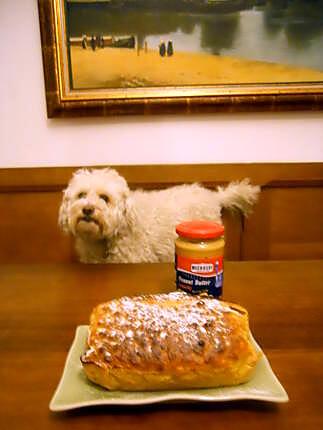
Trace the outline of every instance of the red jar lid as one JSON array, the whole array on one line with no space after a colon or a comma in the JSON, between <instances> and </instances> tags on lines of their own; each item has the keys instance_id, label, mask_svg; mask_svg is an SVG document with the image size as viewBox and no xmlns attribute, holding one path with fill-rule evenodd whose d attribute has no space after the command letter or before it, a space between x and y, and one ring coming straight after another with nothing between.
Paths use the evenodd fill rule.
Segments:
<instances>
[{"instance_id":1,"label":"red jar lid","mask_svg":"<svg viewBox=\"0 0 323 430\"><path fill-rule=\"evenodd\" d=\"M186 221L181 223L176 226L176 232L179 236L187 238L198 239L210 239L217 238L223 236L224 232L224 226L211 221L201 220L193 220L191 221Z\"/></svg>"}]
</instances>

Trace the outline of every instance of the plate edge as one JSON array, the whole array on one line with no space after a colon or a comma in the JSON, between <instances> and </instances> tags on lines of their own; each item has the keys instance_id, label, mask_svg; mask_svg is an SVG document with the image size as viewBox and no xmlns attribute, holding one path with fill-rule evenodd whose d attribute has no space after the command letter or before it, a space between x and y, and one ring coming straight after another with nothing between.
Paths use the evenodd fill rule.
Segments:
<instances>
[{"instance_id":1,"label":"plate edge","mask_svg":"<svg viewBox=\"0 0 323 430\"><path fill-rule=\"evenodd\" d=\"M68 363L80 331L88 328L88 325L78 325L76 328L73 340L69 349L65 362L62 376L49 404L49 409L54 412L66 411L79 408L104 405L108 406L121 405L133 406L140 405L146 405L166 402L171 401L182 400L196 402L232 402L242 400L251 400L275 403L285 403L289 402L289 396L272 369L268 359L254 338L250 330L250 334L251 338L256 348L262 352L262 357L267 363L277 384L278 384L282 392L281 397L271 397L251 396L245 395L218 399L212 398L192 398L189 394L188 397L184 396L176 395L169 397L148 400L133 400L129 401L119 400L110 401L105 399L101 400L77 402L67 406L63 406L55 405L56 397L61 388L67 371L67 363Z\"/></svg>"},{"instance_id":2,"label":"plate edge","mask_svg":"<svg viewBox=\"0 0 323 430\"><path fill-rule=\"evenodd\" d=\"M55 409L53 408L56 398L56 397L60 390L67 372L67 365L69 361L72 354L73 349L77 339L78 339L79 333L82 330L86 327L89 327L86 325L80 325L76 327L76 328L72 342L65 360L64 365L63 372L58 385L51 399L49 404L49 408L51 411L60 410L62 409Z\"/></svg>"}]
</instances>

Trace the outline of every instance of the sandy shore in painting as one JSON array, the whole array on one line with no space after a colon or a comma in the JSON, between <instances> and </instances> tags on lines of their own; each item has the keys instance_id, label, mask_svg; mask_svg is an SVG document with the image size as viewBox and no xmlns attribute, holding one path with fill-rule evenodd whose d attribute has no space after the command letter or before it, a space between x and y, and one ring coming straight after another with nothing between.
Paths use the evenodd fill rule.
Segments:
<instances>
[{"instance_id":1,"label":"sandy shore in painting","mask_svg":"<svg viewBox=\"0 0 323 430\"><path fill-rule=\"evenodd\" d=\"M323 72L310 69L293 67L277 64L204 54L177 52L171 57L160 57L157 50L140 51L139 56L136 50L128 49L106 48L93 51L89 49L84 50L80 47L71 47L71 58L74 88L78 89L87 88L105 88L149 86L204 85L246 83L291 82L314 81L323 81Z\"/></svg>"}]
</instances>

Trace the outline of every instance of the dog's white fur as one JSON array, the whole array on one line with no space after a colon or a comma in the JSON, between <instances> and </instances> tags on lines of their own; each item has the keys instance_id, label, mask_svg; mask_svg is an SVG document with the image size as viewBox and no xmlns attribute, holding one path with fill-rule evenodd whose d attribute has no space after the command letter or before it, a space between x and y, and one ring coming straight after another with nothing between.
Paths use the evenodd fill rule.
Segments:
<instances>
[{"instance_id":1,"label":"dog's white fur","mask_svg":"<svg viewBox=\"0 0 323 430\"><path fill-rule=\"evenodd\" d=\"M259 193L259 187L250 185L249 181L233 182L225 188L220 187L215 191L209 190L197 184L177 186L158 191L130 191L125 179L114 170L109 168L92 170L82 169L75 172L64 194L59 213L59 224L65 232L70 233L75 237L76 249L81 262L90 263L120 262L125 263L152 262L172 262L174 257L174 241L176 237L175 225L184 220L203 219L221 222L221 208L239 209L246 215L256 201Z\"/></svg>"}]
</instances>

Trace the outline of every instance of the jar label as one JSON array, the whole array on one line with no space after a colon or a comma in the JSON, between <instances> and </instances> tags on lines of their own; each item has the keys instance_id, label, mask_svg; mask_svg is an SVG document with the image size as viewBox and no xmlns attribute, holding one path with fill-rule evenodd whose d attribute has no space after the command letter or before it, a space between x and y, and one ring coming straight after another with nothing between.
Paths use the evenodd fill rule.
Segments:
<instances>
[{"instance_id":1,"label":"jar label","mask_svg":"<svg viewBox=\"0 0 323 430\"><path fill-rule=\"evenodd\" d=\"M197 294L202 292L206 292L214 296L218 297L222 295L223 281L223 256L221 256L210 258L193 258L180 256L175 254L176 282L177 288L178 288L193 294Z\"/></svg>"}]
</instances>

